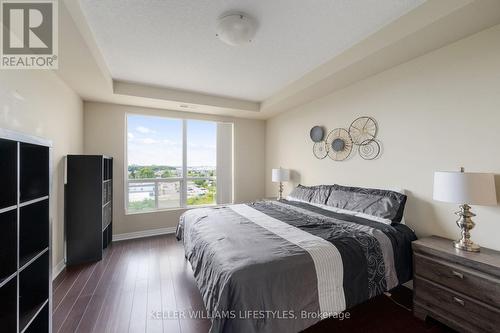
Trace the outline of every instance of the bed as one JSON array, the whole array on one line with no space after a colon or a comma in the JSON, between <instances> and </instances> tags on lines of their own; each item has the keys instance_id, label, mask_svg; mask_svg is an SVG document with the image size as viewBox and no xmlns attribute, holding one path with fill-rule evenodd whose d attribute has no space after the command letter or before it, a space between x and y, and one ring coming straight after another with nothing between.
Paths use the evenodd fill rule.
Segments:
<instances>
[{"instance_id":1,"label":"bed","mask_svg":"<svg viewBox=\"0 0 500 333\"><path fill-rule=\"evenodd\" d=\"M343 311L393 288L411 279L412 271L411 242L417 238L412 230L401 223L406 196L393 191L347 187L338 185L309 187L299 185L286 200L274 201L267 200L246 204L239 204L189 210L182 215L177 230L177 238L183 241L186 257L190 262L208 314L212 321L210 332L300 332L325 318L339 316Z\"/></svg>"}]
</instances>

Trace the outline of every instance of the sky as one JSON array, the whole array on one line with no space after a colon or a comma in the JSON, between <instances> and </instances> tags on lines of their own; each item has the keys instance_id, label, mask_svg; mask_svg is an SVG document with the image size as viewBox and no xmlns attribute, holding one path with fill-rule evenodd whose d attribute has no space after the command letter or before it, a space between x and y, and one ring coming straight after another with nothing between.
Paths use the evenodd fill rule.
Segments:
<instances>
[{"instance_id":1,"label":"sky","mask_svg":"<svg viewBox=\"0 0 500 333\"><path fill-rule=\"evenodd\" d=\"M128 115L127 119L128 131L128 164L147 165L157 165L182 166L182 120L170 118L135 115ZM217 124L214 122L207 121L187 120L187 153L188 167L207 166L216 166L216 140Z\"/></svg>"}]
</instances>

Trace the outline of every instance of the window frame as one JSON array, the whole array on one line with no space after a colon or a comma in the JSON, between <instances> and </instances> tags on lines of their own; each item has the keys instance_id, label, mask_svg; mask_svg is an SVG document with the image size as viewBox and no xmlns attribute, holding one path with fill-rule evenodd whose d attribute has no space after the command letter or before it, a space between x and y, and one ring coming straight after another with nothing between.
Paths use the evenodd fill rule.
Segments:
<instances>
[{"instance_id":1,"label":"window frame","mask_svg":"<svg viewBox=\"0 0 500 333\"><path fill-rule=\"evenodd\" d=\"M212 177L189 177L187 170L187 125L188 121L203 121L217 123L219 121L179 117L179 118L163 116L142 114L138 113L125 113L125 131L124 139L125 143L124 160L125 165L124 172L124 191L125 215L131 215L152 213L166 211L185 210L191 208L212 207L217 205L217 193L215 196L215 203L198 205L188 205L187 202L188 197L187 192L187 188L188 182L198 180L211 180L216 182L216 194L218 190L217 173ZM160 178L128 179L128 117L133 116L154 117L163 119L178 120L182 121L182 177ZM129 183L154 183L155 203L155 209L133 212L129 211ZM179 207L163 208L158 208L158 191L160 183L175 183L180 182L180 188Z\"/></svg>"}]
</instances>

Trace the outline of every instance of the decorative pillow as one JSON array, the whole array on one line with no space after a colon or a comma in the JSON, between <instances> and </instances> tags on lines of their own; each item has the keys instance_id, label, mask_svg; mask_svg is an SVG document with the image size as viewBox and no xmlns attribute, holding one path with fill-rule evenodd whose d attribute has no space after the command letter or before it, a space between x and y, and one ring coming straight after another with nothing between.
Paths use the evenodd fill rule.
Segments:
<instances>
[{"instance_id":1,"label":"decorative pillow","mask_svg":"<svg viewBox=\"0 0 500 333\"><path fill-rule=\"evenodd\" d=\"M402 188L396 187L390 187L386 189L389 190L406 195L406 190ZM400 223L402 224L406 224L405 219L405 212L403 212L403 215Z\"/></svg>"},{"instance_id":2,"label":"decorative pillow","mask_svg":"<svg viewBox=\"0 0 500 333\"><path fill-rule=\"evenodd\" d=\"M407 199L406 195L393 191L387 190L352 187L337 185L333 185L326 203L329 206L357 212L369 215L399 223L402 219L405 205Z\"/></svg>"},{"instance_id":3,"label":"decorative pillow","mask_svg":"<svg viewBox=\"0 0 500 333\"><path fill-rule=\"evenodd\" d=\"M304 186L300 184L295 188L294 188L290 194L288 195L287 200L294 201L298 201L305 202L309 203L312 199L315 191L314 187L312 187Z\"/></svg>"},{"instance_id":4,"label":"decorative pillow","mask_svg":"<svg viewBox=\"0 0 500 333\"><path fill-rule=\"evenodd\" d=\"M332 186L330 185L304 186L300 184L292 191L287 198L287 199L291 201L299 201L304 202L324 205L329 197L330 191Z\"/></svg>"},{"instance_id":5,"label":"decorative pillow","mask_svg":"<svg viewBox=\"0 0 500 333\"><path fill-rule=\"evenodd\" d=\"M313 194L311 198L310 203L317 204L325 205L328 198L329 197L332 186L330 185L320 185L311 187L313 190Z\"/></svg>"}]
</instances>

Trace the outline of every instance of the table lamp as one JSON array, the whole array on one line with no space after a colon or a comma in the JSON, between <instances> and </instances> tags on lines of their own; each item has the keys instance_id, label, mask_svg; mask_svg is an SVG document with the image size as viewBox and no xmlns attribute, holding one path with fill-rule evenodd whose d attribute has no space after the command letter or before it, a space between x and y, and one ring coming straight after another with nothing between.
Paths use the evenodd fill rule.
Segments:
<instances>
[{"instance_id":1,"label":"table lamp","mask_svg":"<svg viewBox=\"0 0 500 333\"><path fill-rule=\"evenodd\" d=\"M272 182L279 182L279 193L277 199L280 200L282 199L283 185L282 183L290 180L290 170L281 168L273 169L272 170Z\"/></svg>"},{"instance_id":2,"label":"table lamp","mask_svg":"<svg viewBox=\"0 0 500 333\"><path fill-rule=\"evenodd\" d=\"M472 213L469 204L476 205L497 205L494 175L486 173L473 173L465 172L463 167L460 172L435 172L434 177L434 184L433 199L439 201L460 204L460 210L455 213L459 218L456 223L461 230L461 238L453 243L456 249L474 252L479 252L481 248L470 239L470 230L474 228L475 224L471 218L477 215Z\"/></svg>"}]
</instances>

